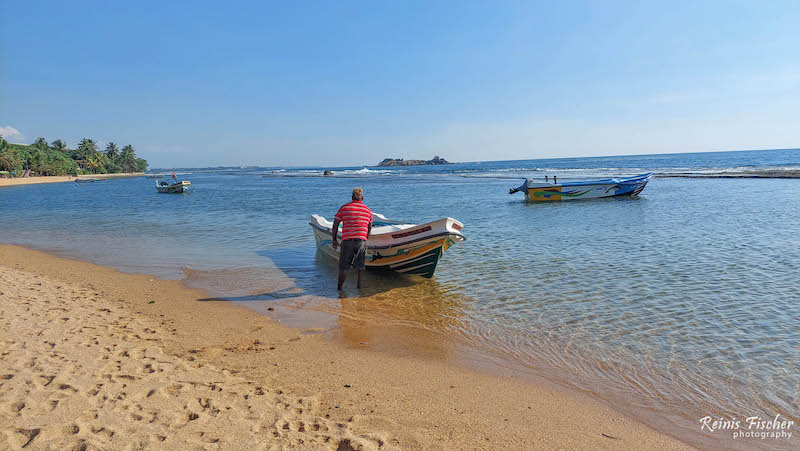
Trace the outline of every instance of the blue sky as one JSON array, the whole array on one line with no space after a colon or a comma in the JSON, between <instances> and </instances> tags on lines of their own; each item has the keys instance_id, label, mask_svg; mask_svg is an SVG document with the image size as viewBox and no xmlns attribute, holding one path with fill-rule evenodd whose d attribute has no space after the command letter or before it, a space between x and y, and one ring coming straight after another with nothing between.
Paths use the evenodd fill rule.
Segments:
<instances>
[{"instance_id":1,"label":"blue sky","mask_svg":"<svg viewBox=\"0 0 800 451\"><path fill-rule=\"evenodd\" d=\"M0 4L0 130L10 141L29 142L40 136L66 139L71 146L87 135L103 143L131 144L154 166L167 167L252 164L265 165L372 165L386 157L429 158L435 155L462 161L800 147L800 3L796 1L614 2L244 2L48 2L3 0Z\"/></svg>"}]
</instances>

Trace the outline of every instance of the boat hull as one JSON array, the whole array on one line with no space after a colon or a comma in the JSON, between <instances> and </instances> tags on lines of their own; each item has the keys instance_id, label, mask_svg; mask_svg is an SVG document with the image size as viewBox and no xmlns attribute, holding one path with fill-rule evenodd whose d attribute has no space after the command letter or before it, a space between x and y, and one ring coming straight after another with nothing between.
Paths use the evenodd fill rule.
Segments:
<instances>
[{"instance_id":1,"label":"boat hull","mask_svg":"<svg viewBox=\"0 0 800 451\"><path fill-rule=\"evenodd\" d=\"M158 193L183 193L188 191L191 186L191 182L187 181L180 182L167 185L161 185L156 181L156 189Z\"/></svg>"},{"instance_id":2,"label":"boat hull","mask_svg":"<svg viewBox=\"0 0 800 451\"><path fill-rule=\"evenodd\" d=\"M528 179L521 187L511 191L523 191L527 200L533 202L541 202L600 198L624 196L637 196L653 177L651 173L624 179L610 179L582 182L575 182L560 184L535 183Z\"/></svg>"},{"instance_id":3,"label":"boat hull","mask_svg":"<svg viewBox=\"0 0 800 451\"><path fill-rule=\"evenodd\" d=\"M372 234L367 242L366 269L377 271L392 271L429 278L433 276L438 263L445 251L454 244L466 239L460 231L464 225L451 218L444 218L433 222L417 225L403 225L403 229ZM338 261L340 246L337 250L332 248L331 224L317 215L313 215L310 221L314 233L318 251ZM375 227L375 232L380 232L381 227Z\"/></svg>"}]
</instances>

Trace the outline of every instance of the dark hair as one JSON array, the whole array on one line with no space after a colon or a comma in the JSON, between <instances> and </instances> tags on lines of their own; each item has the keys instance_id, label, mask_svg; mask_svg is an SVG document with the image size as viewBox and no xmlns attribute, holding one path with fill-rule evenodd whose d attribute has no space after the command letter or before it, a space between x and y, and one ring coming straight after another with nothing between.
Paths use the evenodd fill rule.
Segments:
<instances>
[{"instance_id":1,"label":"dark hair","mask_svg":"<svg viewBox=\"0 0 800 451\"><path fill-rule=\"evenodd\" d=\"M352 195L352 200L356 201L360 201L363 200L363 192L362 188L353 188Z\"/></svg>"}]
</instances>

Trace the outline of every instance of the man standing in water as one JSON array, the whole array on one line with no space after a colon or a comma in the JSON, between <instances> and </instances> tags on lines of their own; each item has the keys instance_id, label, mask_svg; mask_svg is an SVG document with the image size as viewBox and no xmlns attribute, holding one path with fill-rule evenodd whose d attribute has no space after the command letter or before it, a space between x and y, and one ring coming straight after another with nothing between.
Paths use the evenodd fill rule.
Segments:
<instances>
[{"instance_id":1,"label":"man standing in water","mask_svg":"<svg viewBox=\"0 0 800 451\"><path fill-rule=\"evenodd\" d=\"M352 192L352 201L340 207L334 218L332 230L332 245L335 250L339 246L338 235L339 224L342 223L342 241L339 261L338 290L342 290L343 284L347 276L347 271L352 265L358 272L357 287L361 289L361 279L362 273L365 268L366 252L366 241L371 234L372 222L372 211L363 204L363 190L355 187Z\"/></svg>"}]
</instances>

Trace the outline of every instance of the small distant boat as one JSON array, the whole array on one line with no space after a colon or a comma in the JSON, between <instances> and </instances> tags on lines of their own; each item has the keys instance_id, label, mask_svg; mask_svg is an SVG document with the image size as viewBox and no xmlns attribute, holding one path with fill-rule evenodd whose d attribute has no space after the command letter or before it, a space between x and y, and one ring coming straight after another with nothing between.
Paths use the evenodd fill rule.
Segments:
<instances>
[{"instance_id":1,"label":"small distant boat","mask_svg":"<svg viewBox=\"0 0 800 451\"><path fill-rule=\"evenodd\" d=\"M406 274L419 275L428 278L432 278L438 262L445 251L454 244L465 240L465 236L461 233L464 224L452 218L444 218L424 224L415 224L389 220L384 216L374 212L372 233L367 243L366 268L372 270L390 270ZM339 258L339 249L333 249L331 232L333 224L322 216L312 215L309 223L313 229L318 250L335 259Z\"/></svg>"},{"instance_id":2,"label":"small distant boat","mask_svg":"<svg viewBox=\"0 0 800 451\"><path fill-rule=\"evenodd\" d=\"M103 181L103 179L97 179L85 178L83 179L79 178L74 181L77 183L87 183Z\"/></svg>"},{"instance_id":3,"label":"small distant boat","mask_svg":"<svg viewBox=\"0 0 800 451\"><path fill-rule=\"evenodd\" d=\"M188 191L191 185L191 181L180 181L171 183L164 181L155 181L156 188L158 193L183 193Z\"/></svg>"},{"instance_id":4,"label":"small distant boat","mask_svg":"<svg viewBox=\"0 0 800 451\"><path fill-rule=\"evenodd\" d=\"M653 177L653 173L648 173L626 178L616 178L560 183L541 183L528 179L520 187L509 189L509 195L521 191L525 193L526 200L533 201L548 201L602 198L620 196L635 196L639 194Z\"/></svg>"}]
</instances>

